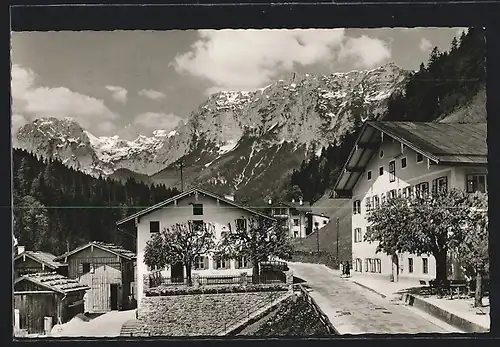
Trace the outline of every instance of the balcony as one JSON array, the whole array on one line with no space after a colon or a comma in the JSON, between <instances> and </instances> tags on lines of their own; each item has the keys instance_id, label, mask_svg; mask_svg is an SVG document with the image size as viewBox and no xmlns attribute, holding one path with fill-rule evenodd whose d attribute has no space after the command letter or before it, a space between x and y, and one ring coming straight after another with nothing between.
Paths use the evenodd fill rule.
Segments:
<instances>
[{"instance_id":1,"label":"balcony","mask_svg":"<svg viewBox=\"0 0 500 347\"><path fill-rule=\"evenodd\" d=\"M285 214L273 214L272 217L278 219L288 219L289 217L289 215Z\"/></svg>"}]
</instances>

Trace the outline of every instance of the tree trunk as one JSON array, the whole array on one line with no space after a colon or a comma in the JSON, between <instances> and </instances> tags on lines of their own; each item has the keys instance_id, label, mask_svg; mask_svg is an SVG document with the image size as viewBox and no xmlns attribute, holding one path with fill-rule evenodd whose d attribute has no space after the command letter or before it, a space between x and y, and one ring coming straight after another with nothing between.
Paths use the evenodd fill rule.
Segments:
<instances>
[{"instance_id":1,"label":"tree trunk","mask_svg":"<svg viewBox=\"0 0 500 347\"><path fill-rule=\"evenodd\" d=\"M436 264L436 284L437 286L442 288L446 286L447 284L447 253L445 249L444 251L440 251L433 254L435 258Z\"/></svg>"},{"instance_id":2,"label":"tree trunk","mask_svg":"<svg viewBox=\"0 0 500 347\"><path fill-rule=\"evenodd\" d=\"M476 287L475 292L474 307L481 307L483 306L482 303L483 290L482 285L482 275L481 271L476 271Z\"/></svg>"},{"instance_id":3,"label":"tree trunk","mask_svg":"<svg viewBox=\"0 0 500 347\"><path fill-rule=\"evenodd\" d=\"M253 270L252 275L253 281L251 282L255 283L253 284L258 283L259 273L260 268L259 267L259 263L258 261L254 261L253 264Z\"/></svg>"},{"instance_id":4,"label":"tree trunk","mask_svg":"<svg viewBox=\"0 0 500 347\"><path fill-rule=\"evenodd\" d=\"M192 285L191 274L191 264L190 262L185 264L186 272L187 285L190 286Z\"/></svg>"}]
</instances>

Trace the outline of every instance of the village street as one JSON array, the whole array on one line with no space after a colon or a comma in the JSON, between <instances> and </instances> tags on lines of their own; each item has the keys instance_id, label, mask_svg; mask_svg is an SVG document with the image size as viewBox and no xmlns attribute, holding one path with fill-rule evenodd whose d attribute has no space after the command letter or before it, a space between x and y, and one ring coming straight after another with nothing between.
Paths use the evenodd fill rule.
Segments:
<instances>
[{"instance_id":1,"label":"village street","mask_svg":"<svg viewBox=\"0 0 500 347\"><path fill-rule=\"evenodd\" d=\"M361 287L347 279L340 278L338 272L329 269L323 265L300 263L288 263L289 267L293 272L294 276L306 281L304 285L312 289L310 295L328 317L340 334L383 333L395 334L406 333L442 333L459 332L445 323L419 313L402 305L383 298Z\"/></svg>"}]
</instances>

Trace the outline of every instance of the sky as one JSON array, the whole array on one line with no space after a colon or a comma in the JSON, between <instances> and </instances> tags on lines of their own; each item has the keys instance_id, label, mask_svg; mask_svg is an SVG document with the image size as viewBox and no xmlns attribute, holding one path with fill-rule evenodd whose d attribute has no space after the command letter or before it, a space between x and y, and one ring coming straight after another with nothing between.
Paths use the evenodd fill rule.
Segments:
<instances>
[{"instance_id":1,"label":"sky","mask_svg":"<svg viewBox=\"0 0 500 347\"><path fill-rule=\"evenodd\" d=\"M221 30L123 31L11 32L12 92L12 124L14 132L24 124L40 117L73 118L84 128L97 136L108 136L117 134L132 141L139 133L148 136L156 129L171 130L180 122L188 118L210 94L222 90L252 90L263 87L293 72L317 74L370 69L391 61L405 69L416 70L422 62L427 62L431 49L436 46L442 51L449 50L452 38L460 35L464 28L387 28L381 29Z\"/></svg>"}]
</instances>

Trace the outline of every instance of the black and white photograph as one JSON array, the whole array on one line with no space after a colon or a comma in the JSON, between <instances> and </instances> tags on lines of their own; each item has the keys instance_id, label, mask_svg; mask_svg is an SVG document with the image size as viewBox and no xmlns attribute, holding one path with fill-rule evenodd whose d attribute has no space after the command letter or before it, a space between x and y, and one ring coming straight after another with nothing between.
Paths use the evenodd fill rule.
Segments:
<instances>
[{"instance_id":1,"label":"black and white photograph","mask_svg":"<svg viewBox=\"0 0 500 347\"><path fill-rule=\"evenodd\" d=\"M265 337L320 337L369 334L480 333L490 332L488 201L488 164L486 98L486 45L484 27L389 27L385 28L60 31L11 31L11 100L13 200L12 260L13 264L12 323L15 338L54 338Z\"/></svg>"}]
</instances>

